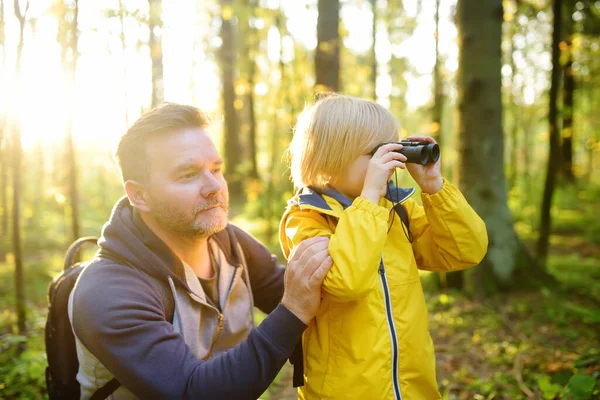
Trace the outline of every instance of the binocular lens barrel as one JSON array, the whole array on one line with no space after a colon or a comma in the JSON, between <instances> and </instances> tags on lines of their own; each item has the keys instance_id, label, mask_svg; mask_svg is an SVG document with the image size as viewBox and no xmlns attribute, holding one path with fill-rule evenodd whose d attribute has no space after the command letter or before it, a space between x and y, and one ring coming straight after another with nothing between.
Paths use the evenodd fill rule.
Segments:
<instances>
[{"instance_id":1,"label":"binocular lens barrel","mask_svg":"<svg viewBox=\"0 0 600 400\"><path fill-rule=\"evenodd\" d=\"M416 142L407 140L405 141L396 142L403 145L403 149L395 151L407 156L407 159L406 163L417 163L422 165L426 165L430 163L436 163L440 157L440 149L438 144L431 144L424 142ZM385 143L383 143L375 147L371 152L371 157L377 150L377 149Z\"/></svg>"},{"instance_id":2,"label":"binocular lens barrel","mask_svg":"<svg viewBox=\"0 0 600 400\"><path fill-rule=\"evenodd\" d=\"M421 144L417 145L405 145L399 152L407 157L407 163L417 163L422 165L426 165L430 163L434 163L438 161L440 157L440 150L438 144Z\"/></svg>"}]
</instances>

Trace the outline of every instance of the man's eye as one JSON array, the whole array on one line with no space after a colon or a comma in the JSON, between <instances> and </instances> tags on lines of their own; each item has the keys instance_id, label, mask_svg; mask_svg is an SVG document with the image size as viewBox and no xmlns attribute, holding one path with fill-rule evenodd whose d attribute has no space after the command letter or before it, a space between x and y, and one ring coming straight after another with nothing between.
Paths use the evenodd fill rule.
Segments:
<instances>
[{"instance_id":1,"label":"man's eye","mask_svg":"<svg viewBox=\"0 0 600 400\"><path fill-rule=\"evenodd\" d=\"M196 172L190 172L188 173L187 173L181 176L180 179L190 179L196 176Z\"/></svg>"},{"instance_id":2,"label":"man's eye","mask_svg":"<svg viewBox=\"0 0 600 400\"><path fill-rule=\"evenodd\" d=\"M222 169L220 168L216 168L211 171L213 174L217 174L221 172Z\"/></svg>"}]
</instances>

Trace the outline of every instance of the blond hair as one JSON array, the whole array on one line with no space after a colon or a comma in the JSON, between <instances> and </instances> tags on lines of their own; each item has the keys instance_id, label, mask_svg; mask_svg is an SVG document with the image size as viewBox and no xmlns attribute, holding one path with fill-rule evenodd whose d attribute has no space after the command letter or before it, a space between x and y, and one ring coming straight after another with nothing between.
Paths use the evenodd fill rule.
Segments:
<instances>
[{"instance_id":1,"label":"blond hair","mask_svg":"<svg viewBox=\"0 0 600 400\"><path fill-rule=\"evenodd\" d=\"M313 105L307 106L299 116L292 141L288 150L288 155L291 160L291 176L295 187L311 186L322 187L328 184L331 178L340 174L352 162L361 155L369 153L377 144L398 140L398 122L392 113L384 107L375 102L339 94L328 94L320 97Z\"/></svg>"}]
</instances>

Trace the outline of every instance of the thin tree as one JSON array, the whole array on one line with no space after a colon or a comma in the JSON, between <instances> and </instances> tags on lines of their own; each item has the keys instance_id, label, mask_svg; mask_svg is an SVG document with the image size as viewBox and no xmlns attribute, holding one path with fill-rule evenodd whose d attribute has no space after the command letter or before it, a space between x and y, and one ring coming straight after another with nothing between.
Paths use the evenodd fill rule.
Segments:
<instances>
[{"instance_id":1,"label":"thin tree","mask_svg":"<svg viewBox=\"0 0 600 400\"><path fill-rule=\"evenodd\" d=\"M126 127L129 127L129 117L128 106L129 100L127 84L128 79L127 66L126 53L125 26L125 19L127 11L123 3L123 0L119 0L119 5L118 16L120 24L120 33L119 35L121 44L123 61L123 71L122 69L124 83L123 87L124 101L124 116Z\"/></svg>"},{"instance_id":2,"label":"thin tree","mask_svg":"<svg viewBox=\"0 0 600 400\"><path fill-rule=\"evenodd\" d=\"M16 304L18 327L18 332L23 335L27 333L26 320L25 300L23 258L21 240L20 217L21 175L22 152L20 127L17 121L13 120L11 124L13 136L12 141L12 174L13 180L12 184L13 190L12 217L13 249L15 261L15 274ZM29 4L29 0L26 1L24 10L22 11L18 0L14 0L14 13L19 22L19 37L15 65L16 84L19 85L21 78L21 67L22 53L24 42L24 32Z\"/></svg>"},{"instance_id":3,"label":"thin tree","mask_svg":"<svg viewBox=\"0 0 600 400\"><path fill-rule=\"evenodd\" d=\"M519 0L515 0L515 14L512 19L509 31L510 35L509 41L510 47L507 56L511 71L510 91L508 95L507 110L511 110L507 114L511 116L510 142L509 153L509 163L508 168L509 172L508 179L508 190L512 189L516 184L517 176L519 171L517 158L519 146L518 145L518 136L519 126L523 123L522 118L518 114L523 112L523 108L514 103L516 98L515 93L517 89L516 85L517 79L517 73L515 59L515 48L514 39L518 29L518 22Z\"/></svg>"},{"instance_id":4,"label":"thin tree","mask_svg":"<svg viewBox=\"0 0 600 400\"><path fill-rule=\"evenodd\" d=\"M244 194L240 169L241 163L240 157L241 151L241 145L239 140L238 127L238 116L235 107L235 92L236 50L234 39L234 29L232 24L233 10L232 0L221 0L221 36L222 42L219 54L220 65L222 76L222 96L225 124L225 163L227 169L229 190L232 199L243 199Z\"/></svg>"},{"instance_id":5,"label":"thin tree","mask_svg":"<svg viewBox=\"0 0 600 400\"><path fill-rule=\"evenodd\" d=\"M441 61L439 47L439 20L440 0L436 0L435 21L435 54L433 94L434 95L434 99L432 111L432 118L433 130L432 135L441 147L442 143L442 127L443 105L443 82L441 74Z\"/></svg>"},{"instance_id":6,"label":"thin tree","mask_svg":"<svg viewBox=\"0 0 600 400\"><path fill-rule=\"evenodd\" d=\"M152 71L151 69L152 89L151 107L155 108L164 102L164 87L163 64L162 37L160 33L163 26L162 21L162 0L148 0L149 8L149 17L148 21L149 33L149 44L151 59Z\"/></svg>"},{"instance_id":7,"label":"thin tree","mask_svg":"<svg viewBox=\"0 0 600 400\"><path fill-rule=\"evenodd\" d=\"M257 28L251 24L251 16L255 14L258 7L255 0L246 0L245 2L247 17L245 18L246 22L241 33L243 34L241 42L244 49L241 53L244 58L246 66L247 84L244 101L247 114L248 138L248 143L250 166L249 178L255 180L259 179L258 166L257 127L255 109L255 98L254 89L257 77L256 56L259 43Z\"/></svg>"},{"instance_id":8,"label":"thin tree","mask_svg":"<svg viewBox=\"0 0 600 400\"><path fill-rule=\"evenodd\" d=\"M501 46L503 13L502 0L459 0L457 4L457 18L459 53L459 67L457 75L458 101L458 155L458 184L468 201L486 223L489 240L488 252L481 265L467 272L465 285L481 297L499 288L511 288L518 284L534 283L524 275L536 276L539 270L516 235L510 211L507 204L507 191L503 165L503 147L501 81Z\"/></svg>"},{"instance_id":9,"label":"thin tree","mask_svg":"<svg viewBox=\"0 0 600 400\"><path fill-rule=\"evenodd\" d=\"M9 213L8 206L8 197L7 193L8 187L8 168L9 164L7 160L8 154L7 125L7 116L4 110L0 114L0 210L1 214L0 227L0 237L3 238L8 235L8 217ZM4 73L6 66L6 51L4 27L5 27L4 10L4 0L0 0L0 43L3 49L0 64L2 72Z\"/></svg>"},{"instance_id":10,"label":"thin tree","mask_svg":"<svg viewBox=\"0 0 600 400\"><path fill-rule=\"evenodd\" d=\"M340 85L339 81L340 53L339 22L340 3L339 0L318 0L318 7L317 34L317 47L315 57L315 72L316 78L315 87L316 91L340 91Z\"/></svg>"},{"instance_id":11,"label":"thin tree","mask_svg":"<svg viewBox=\"0 0 600 400\"><path fill-rule=\"evenodd\" d=\"M564 51L566 58L563 70L563 95L562 118L562 161L561 166L562 176L568 181L573 181L575 178L573 170L573 148L574 126L573 122L574 110L574 94L576 89L574 72L573 67L574 57L573 44L574 32L573 9L571 1L566 1L564 5L565 6L564 15L564 30L565 34L564 47Z\"/></svg>"},{"instance_id":12,"label":"thin tree","mask_svg":"<svg viewBox=\"0 0 600 400\"><path fill-rule=\"evenodd\" d=\"M69 52L63 51L63 65L67 69L68 79L68 84L70 91L69 117L67 123L66 148L66 153L68 169L68 174L69 200L71 212L70 218L71 222L71 234L73 241L80 237L79 213L78 173L73 134L73 112L76 104L75 99L76 72L79 52L78 47L79 29L78 25L79 13L79 0L74 0L74 4L71 30L69 43L67 45ZM70 58L66 55L70 53Z\"/></svg>"},{"instance_id":13,"label":"thin tree","mask_svg":"<svg viewBox=\"0 0 600 400\"><path fill-rule=\"evenodd\" d=\"M548 111L549 125L549 151L547 163L547 168L545 184L541 208L540 225L540 232L537 245L537 257L538 261L541 265L545 265L548 252L548 245L551 227L551 207L557 176L560 166L560 159L561 155L560 148L559 118L557 104L558 93L560 81L561 67L559 60L560 54L560 50L559 46L562 26L562 0L553 0L553 12L552 57L551 85L549 95L549 107Z\"/></svg>"},{"instance_id":14,"label":"thin tree","mask_svg":"<svg viewBox=\"0 0 600 400\"><path fill-rule=\"evenodd\" d=\"M377 5L377 0L370 0L372 9L372 37L371 60L372 65L371 72L372 98L375 102L377 99L377 79L378 69L376 51L376 46L377 42L376 38L377 34L377 24L378 20Z\"/></svg>"}]
</instances>

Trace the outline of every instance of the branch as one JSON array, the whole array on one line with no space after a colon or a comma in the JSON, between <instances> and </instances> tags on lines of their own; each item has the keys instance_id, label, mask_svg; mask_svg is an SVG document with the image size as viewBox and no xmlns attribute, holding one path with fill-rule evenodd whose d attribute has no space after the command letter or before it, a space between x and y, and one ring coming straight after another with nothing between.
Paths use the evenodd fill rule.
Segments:
<instances>
[{"instance_id":1,"label":"branch","mask_svg":"<svg viewBox=\"0 0 600 400\"><path fill-rule=\"evenodd\" d=\"M522 392L526 394L528 398L532 398L536 395L524 384L522 376L522 365L520 361L522 353L523 352L519 352L516 356L514 361L513 368L513 372L518 385Z\"/></svg>"},{"instance_id":2,"label":"branch","mask_svg":"<svg viewBox=\"0 0 600 400\"><path fill-rule=\"evenodd\" d=\"M30 4L29 0L26 1L25 5L25 9L23 13L21 13L21 9L19 4L19 0L14 0L14 12L16 17L19 21L22 27L25 23L27 13L29 9Z\"/></svg>"}]
</instances>

